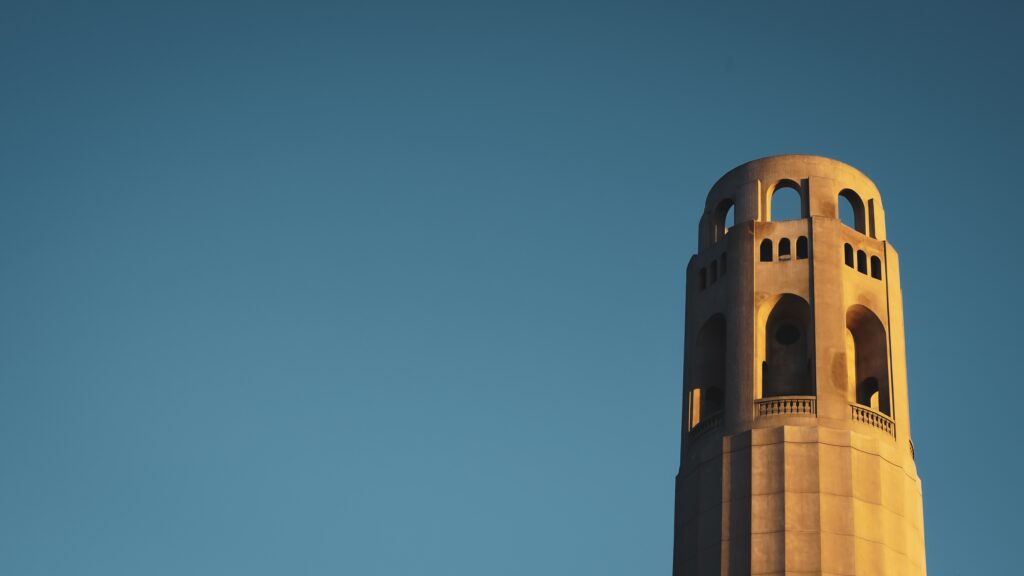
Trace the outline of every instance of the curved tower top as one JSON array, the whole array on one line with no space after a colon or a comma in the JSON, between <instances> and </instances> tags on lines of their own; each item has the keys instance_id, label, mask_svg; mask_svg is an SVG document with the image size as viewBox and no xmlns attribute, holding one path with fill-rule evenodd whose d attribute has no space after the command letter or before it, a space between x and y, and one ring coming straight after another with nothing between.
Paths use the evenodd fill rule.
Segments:
<instances>
[{"instance_id":1,"label":"curved tower top","mask_svg":"<svg viewBox=\"0 0 1024 576\"><path fill-rule=\"evenodd\" d=\"M877 240L885 240L885 218L880 195L874 183L860 171L844 163L824 157L807 155L780 155L763 158L745 163L729 171L716 182L708 194L699 227L699 250L703 250L723 237L725 232L725 218L730 209L734 209L734 222L739 223L750 221L767 222L772 220L771 213L772 198L776 190L790 187L800 194L802 216L838 218L840 197L845 197L853 208L857 231Z\"/></svg>"}]
</instances>

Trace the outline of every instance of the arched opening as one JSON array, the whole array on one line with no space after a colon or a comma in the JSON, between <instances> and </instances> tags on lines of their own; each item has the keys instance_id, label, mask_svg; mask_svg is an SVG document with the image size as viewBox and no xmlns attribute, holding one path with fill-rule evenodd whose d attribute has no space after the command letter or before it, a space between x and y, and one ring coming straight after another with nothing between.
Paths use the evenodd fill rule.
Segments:
<instances>
[{"instance_id":1,"label":"arched opening","mask_svg":"<svg viewBox=\"0 0 1024 576\"><path fill-rule=\"evenodd\" d=\"M694 363L690 381L689 406L689 428L691 429L699 423L721 411L724 405L726 358L726 333L725 320L723 314L715 314L706 322L699 332L695 341L693 361Z\"/></svg>"},{"instance_id":2,"label":"arched opening","mask_svg":"<svg viewBox=\"0 0 1024 576\"><path fill-rule=\"evenodd\" d=\"M796 257L799 261L799 259L808 259L808 240L806 236L801 236L797 239L796 246Z\"/></svg>"},{"instance_id":3,"label":"arched opening","mask_svg":"<svg viewBox=\"0 0 1024 576\"><path fill-rule=\"evenodd\" d=\"M734 202L730 199L724 199L718 205L712 215L712 232L714 241L716 242L722 239L733 225L734 215Z\"/></svg>"},{"instance_id":4,"label":"arched opening","mask_svg":"<svg viewBox=\"0 0 1024 576\"><path fill-rule=\"evenodd\" d=\"M780 183L776 189L772 192L769 203L769 221L777 221L798 220L804 218L802 195L795 183L785 181Z\"/></svg>"},{"instance_id":5,"label":"arched opening","mask_svg":"<svg viewBox=\"0 0 1024 576\"><path fill-rule=\"evenodd\" d=\"M866 233L866 228L865 209L864 204L857 193L849 189L844 189L839 193L838 212L837 217L847 226L854 229L863 234Z\"/></svg>"},{"instance_id":6,"label":"arched opening","mask_svg":"<svg viewBox=\"0 0 1024 576\"><path fill-rule=\"evenodd\" d=\"M779 260L789 260L791 257L791 244L789 238L784 238L779 241Z\"/></svg>"},{"instance_id":7,"label":"arched opening","mask_svg":"<svg viewBox=\"0 0 1024 576\"><path fill-rule=\"evenodd\" d=\"M720 275L725 276L727 268L727 253L723 252L720 259L721 262L720 267Z\"/></svg>"},{"instance_id":8,"label":"arched opening","mask_svg":"<svg viewBox=\"0 0 1024 576\"><path fill-rule=\"evenodd\" d=\"M867 274L867 257L865 252L860 249L857 253L857 270L863 274Z\"/></svg>"},{"instance_id":9,"label":"arched opening","mask_svg":"<svg viewBox=\"0 0 1024 576\"><path fill-rule=\"evenodd\" d=\"M760 262L771 262L773 258L773 245L771 239L764 239L760 245Z\"/></svg>"},{"instance_id":10,"label":"arched opening","mask_svg":"<svg viewBox=\"0 0 1024 576\"><path fill-rule=\"evenodd\" d=\"M873 377L869 377L858 385L856 391L856 403L873 409L879 412L879 388L877 379Z\"/></svg>"},{"instance_id":11,"label":"arched opening","mask_svg":"<svg viewBox=\"0 0 1024 576\"><path fill-rule=\"evenodd\" d=\"M887 415L891 415L891 405L889 391L888 360L888 345L884 326L874 313L860 304L849 307L846 315L847 337L847 375L853 379L850 389L850 400L859 404L871 408Z\"/></svg>"},{"instance_id":12,"label":"arched opening","mask_svg":"<svg viewBox=\"0 0 1024 576\"><path fill-rule=\"evenodd\" d=\"M852 245L848 244L844 244L844 256L846 267L854 268L855 264L854 257L854 251Z\"/></svg>"},{"instance_id":13,"label":"arched opening","mask_svg":"<svg viewBox=\"0 0 1024 576\"><path fill-rule=\"evenodd\" d=\"M809 304L803 299L791 294L786 294L775 304L766 321L763 335L764 349L764 358L762 366L762 397L801 395L814 395L813 361L813 335L811 331L811 317Z\"/></svg>"},{"instance_id":14,"label":"arched opening","mask_svg":"<svg viewBox=\"0 0 1024 576\"><path fill-rule=\"evenodd\" d=\"M871 276L876 279L881 279L882 277L881 261L879 257L875 256L871 256L870 262Z\"/></svg>"},{"instance_id":15,"label":"arched opening","mask_svg":"<svg viewBox=\"0 0 1024 576\"><path fill-rule=\"evenodd\" d=\"M698 284L700 290L704 290L707 285L707 272L706 268L700 268L698 275Z\"/></svg>"},{"instance_id":16,"label":"arched opening","mask_svg":"<svg viewBox=\"0 0 1024 576\"><path fill-rule=\"evenodd\" d=\"M710 267L710 284L716 282L718 278L718 265L717 260L711 262Z\"/></svg>"}]
</instances>

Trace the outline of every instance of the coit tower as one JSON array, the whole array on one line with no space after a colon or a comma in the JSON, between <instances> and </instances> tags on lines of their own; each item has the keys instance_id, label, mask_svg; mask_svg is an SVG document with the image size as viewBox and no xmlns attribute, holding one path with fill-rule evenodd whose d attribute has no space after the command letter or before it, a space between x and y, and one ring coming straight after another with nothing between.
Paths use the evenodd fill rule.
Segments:
<instances>
[{"instance_id":1,"label":"coit tower","mask_svg":"<svg viewBox=\"0 0 1024 576\"><path fill-rule=\"evenodd\" d=\"M897 253L887 239L882 200L874 184L859 171L841 162L817 156L786 155L751 161L728 172L710 189L699 225L698 251L687 264L683 414L680 467L676 482L674 575L922 575L926 573L921 484L917 474L910 428L902 300ZM799 198L800 214L783 222L772 210L784 193ZM841 203L852 216L845 225L840 218Z\"/></svg>"}]
</instances>

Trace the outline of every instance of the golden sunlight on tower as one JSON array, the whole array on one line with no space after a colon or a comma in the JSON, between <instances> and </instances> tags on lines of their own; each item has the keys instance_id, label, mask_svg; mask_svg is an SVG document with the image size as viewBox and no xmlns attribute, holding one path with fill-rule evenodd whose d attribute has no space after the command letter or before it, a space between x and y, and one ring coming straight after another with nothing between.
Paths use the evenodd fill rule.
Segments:
<instances>
[{"instance_id":1,"label":"golden sunlight on tower","mask_svg":"<svg viewBox=\"0 0 1024 576\"><path fill-rule=\"evenodd\" d=\"M730 171L711 188L700 223L698 249L687 267L683 420L681 463L676 485L674 576L755 574L922 575L926 573L921 489L910 435L902 304L897 253L887 241L882 201L874 184L860 172L840 162L816 156L788 155L751 161ZM840 218L840 205L853 215L846 225ZM794 207L787 215L781 205L787 195Z\"/></svg>"}]
</instances>

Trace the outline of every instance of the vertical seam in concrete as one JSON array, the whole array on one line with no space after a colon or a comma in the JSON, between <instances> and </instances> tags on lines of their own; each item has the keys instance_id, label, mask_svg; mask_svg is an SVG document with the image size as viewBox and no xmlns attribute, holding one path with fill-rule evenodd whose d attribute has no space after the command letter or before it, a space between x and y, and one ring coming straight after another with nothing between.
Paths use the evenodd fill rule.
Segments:
<instances>
[{"instance_id":1,"label":"vertical seam in concrete","mask_svg":"<svg viewBox=\"0 0 1024 576\"><path fill-rule=\"evenodd\" d=\"M882 241L884 264L884 289L886 301L886 315L887 359L889 367L888 372L888 378L890 411L894 424L894 435L897 439L897 449L899 449L898 440L900 429L900 423L897 418L895 387L894 383L895 379L895 369L893 361L892 342L893 342L890 297L890 271L888 267L888 241Z\"/></svg>"},{"instance_id":2,"label":"vertical seam in concrete","mask_svg":"<svg viewBox=\"0 0 1024 576\"><path fill-rule=\"evenodd\" d=\"M784 572L788 573L790 568L788 564L789 556L787 552L788 536L789 532L787 528L788 497L787 492L787 476L786 472L787 450L787 428L784 424L782 428L781 449L782 453L781 474L782 518L782 530L781 534L782 546L782 565Z\"/></svg>"},{"instance_id":3,"label":"vertical seam in concrete","mask_svg":"<svg viewBox=\"0 0 1024 576\"><path fill-rule=\"evenodd\" d=\"M754 399L761 397L763 383L758 351L758 339L760 330L759 313L757 299L760 242L757 233L757 223L763 222L766 213L765 209L766 195L762 180L757 178L759 214L757 219L752 225L751 260L751 289L749 295L751 307L753 314L753 328L748 336L750 343L753 382L751 388L751 423L755 421L756 417L754 410Z\"/></svg>"},{"instance_id":4,"label":"vertical seam in concrete","mask_svg":"<svg viewBox=\"0 0 1024 576\"><path fill-rule=\"evenodd\" d=\"M819 407L817 401L819 395L817 375L818 377L818 342L816 326L817 311L813 252L814 248L813 219L808 215L807 222L808 248L807 260L808 272L808 291L810 308L811 312L810 317L810 330L814 337L814 342L812 348L812 355L811 359L813 367L812 373L815 401L815 418L818 418Z\"/></svg>"}]
</instances>

